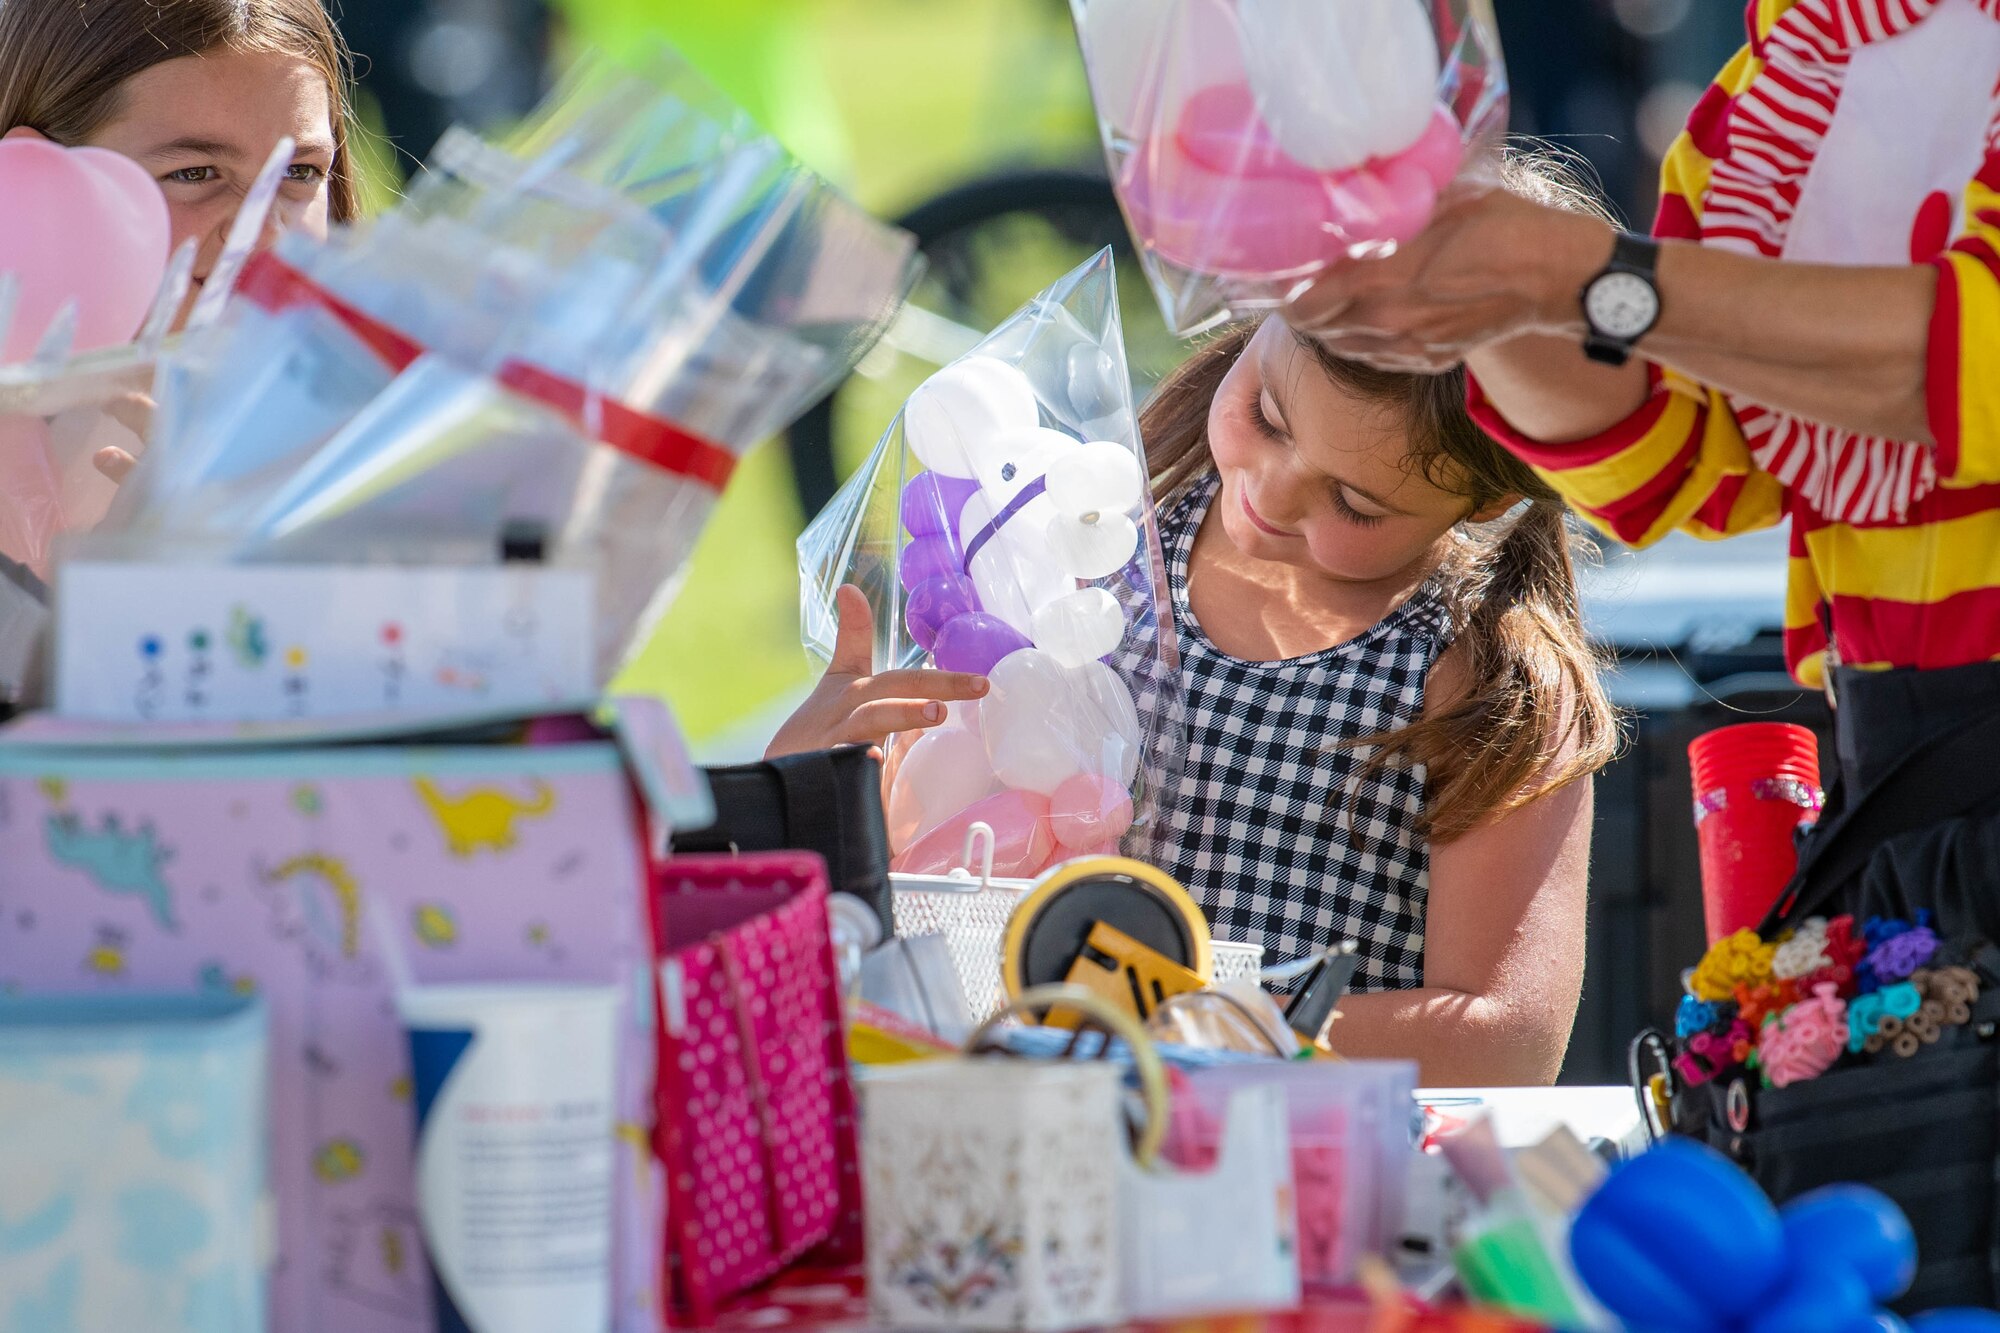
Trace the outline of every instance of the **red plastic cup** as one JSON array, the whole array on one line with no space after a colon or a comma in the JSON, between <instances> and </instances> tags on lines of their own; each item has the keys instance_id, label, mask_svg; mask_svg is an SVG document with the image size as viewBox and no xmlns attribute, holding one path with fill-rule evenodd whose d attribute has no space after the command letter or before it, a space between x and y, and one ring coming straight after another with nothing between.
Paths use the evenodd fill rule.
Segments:
<instances>
[{"instance_id":1,"label":"red plastic cup","mask_svg":"<svg viewBox=\"0 0 2000 1333\"><path fill-rule=\"evenodd\" d=\"M1787 723L1748 723L1721 728L1698 736L1689 746L1694 803L1693 810L1699 843L1706 934L1710 945L1739 929L1757 927L1796 870L1796 829L1817 819L1821 800L1817 739L1810 729Z\"/></svg>"}]
</instances>

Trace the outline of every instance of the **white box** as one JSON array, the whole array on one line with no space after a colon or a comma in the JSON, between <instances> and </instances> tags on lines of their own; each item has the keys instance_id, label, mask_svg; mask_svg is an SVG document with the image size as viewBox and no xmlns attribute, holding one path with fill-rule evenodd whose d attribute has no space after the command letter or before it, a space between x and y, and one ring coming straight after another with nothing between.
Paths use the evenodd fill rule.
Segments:
<instances>
[{"instance_id":1,"label":"white box","mask_svg":"<svg viewBox=\"0 0 2000 1333\"><path fill-rule=\"evenodd\" d=\"M1038 1062L989 1057L931 1061L867 1070L860 1084L869 1299L873 1320L890 1327L935 1330L1012 1330L1051 1333L1113 1324L1120 1318L1118 1164L1126 1157L1118 1069L1101 1062Z\"/></svg>"},{"instance_id":2,"label":"white box","mask_svg":"<svg viewBox=\"0 0 2000 1333\"><path fill-rule=\"evenodd\" d=\"M64 717L116 722L225 723L370 715L437 716L578 704L597 694L592 663L594 579L588 570L531 564L455 567L182 564L73 558L59 565L56 586L54 708Z\"/></svg>"}]
</instances>

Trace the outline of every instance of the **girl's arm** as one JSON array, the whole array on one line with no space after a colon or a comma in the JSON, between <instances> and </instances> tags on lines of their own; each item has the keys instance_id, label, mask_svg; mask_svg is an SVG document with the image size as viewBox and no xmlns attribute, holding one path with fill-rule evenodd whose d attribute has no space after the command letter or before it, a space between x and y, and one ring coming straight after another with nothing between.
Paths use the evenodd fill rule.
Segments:
<instances>
[{"instance_id":1,"label":"girl's arm","mask_svg":"<svg viewBox=\"0 0 2000 1333\"><path fill-rule=\"evenodd\" d=\"M1431 851L1423 988L1349 996L1328 1037L1335 1050L1350 1058L1415 1058L1424 1087L1550 1085L1559 1071L1578 1005L1584 968L1586 887L1592 812L1592 783L1578 781ZM1432 672L1430 693L1447 697L1449 680L1463 674L1457 656L1448 652Z\"/></svg>"}]
</instances>

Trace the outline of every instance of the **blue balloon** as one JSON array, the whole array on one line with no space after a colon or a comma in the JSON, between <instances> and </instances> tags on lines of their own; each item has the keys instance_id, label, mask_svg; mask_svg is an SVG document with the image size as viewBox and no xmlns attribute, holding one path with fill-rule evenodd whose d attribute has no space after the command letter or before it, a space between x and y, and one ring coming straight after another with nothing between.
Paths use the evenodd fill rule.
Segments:
<instances>
[{"instance_id":1,"label":"blue balloon","mask_svg":"<svg viewBox=\"0 0 2000 1333\"><path fill-rule=\"evenodd\" d=\"M1773 1294L1743 1323L1744 1333L1880 1333L1875 1306L1862 1279L1847 1268L1837 1265L1818 1266L1809 1262L1794 1269L1785 1284Z\"/></svg>"},{"instance_id":2,"label":"blue balloon","mask_svg":"<svg viewBox=\"0 0 2000 1333\"><path fill-rule=\"evenodd\" d=\"M1967 1307L1936 1310L1914 1316L1909 1322L1910 1333L2000 1333L2000 1312Z\"/></svg>"},{"instance_id":3,"label":"blue balloon","mask_svg":"<svg viewBox=\"0 0 2000 1333\"><path fill-rule=\"evenodd\" d=\"M1689 1140L1673 1139L1616 1168L1580 1212L1571 1230L1571 1252L1578 1274L1604 1306L1632 1325L1709 1332L1738 1322L1760 1306L1786 1276L1788 1266L1778 1214L1754 1182L1719 1153Z\"/></svg>"},{"instance_id":4,"label":"blue balloon","mask_svg":"<svg viewBox=\"0 0 2000 1333\"><path fill-rule=\"evenodd\" d=\"M1906 1292L1917 1271L1917 1241L1905 1215L1890 1198L1867 1186L1848 1184L1819 1189L1795 1199L1780 1210L1781 1223L1794 1266L1816 1270L1825 1265L1840 1265L1857 1274L1875 1303L1890 1301Z\"/></svg>"}]
</instances>

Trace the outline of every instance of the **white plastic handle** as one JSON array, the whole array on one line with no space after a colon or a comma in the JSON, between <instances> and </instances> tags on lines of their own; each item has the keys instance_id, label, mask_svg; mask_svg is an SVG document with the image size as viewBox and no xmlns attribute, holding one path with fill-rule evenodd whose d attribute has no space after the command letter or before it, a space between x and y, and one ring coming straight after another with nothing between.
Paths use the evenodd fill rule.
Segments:
<instances>
[{"instance_id":1,"label":"white plastic handle","mask_svg":"<svg viewBox=\"0 0 2000 1333\"><path fill-rule=\"evenodd\" d=\"M992 876L996 838L991 826L982 821L975 821L968 829L960 858L962 866L968 869L974 864L974 849L983 839L984 847L979 863L979 884L982 889L988 887Z\"/></svg>"}]
</instances>

